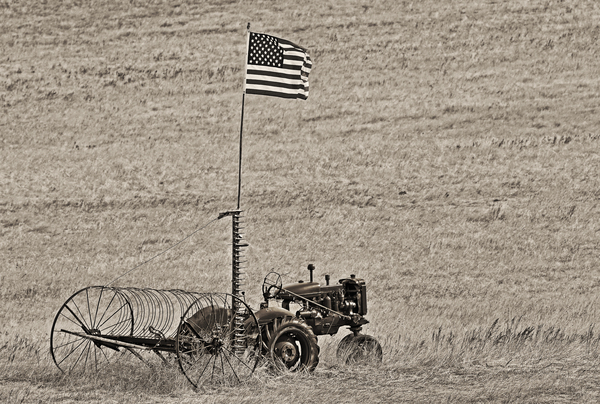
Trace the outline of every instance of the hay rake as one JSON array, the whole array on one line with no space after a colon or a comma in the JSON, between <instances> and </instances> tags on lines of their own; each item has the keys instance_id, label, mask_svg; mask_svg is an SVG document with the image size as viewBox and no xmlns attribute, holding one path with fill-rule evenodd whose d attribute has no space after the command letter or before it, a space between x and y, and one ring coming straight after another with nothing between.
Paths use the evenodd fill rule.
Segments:
<instances>
[{"instance_id":1,"label":"hay rake","mask_svg":"<svg viewBox=\"0 0 600 404\"><path fill-rule=\"evenodd\" d=\"M250 376L256 368L261 358L261 331L254 313L242 298L244 249L248 245L242 242L241 210L222 213L219 217L232 216L233 239L232 258L232 293L202 293L179 290L168 290L95 286L85 288L72 295L62 306L56 315L51 332L51 353L54 361L60 370L66 373L78 373L101 372L114 363L119 362L123 365L131 365L131 358L136 358L148 363L139 351L151 351L167 363L174 357L191 384L197 387L204 383L238 383Z\"/></svg>"}]
</instances>

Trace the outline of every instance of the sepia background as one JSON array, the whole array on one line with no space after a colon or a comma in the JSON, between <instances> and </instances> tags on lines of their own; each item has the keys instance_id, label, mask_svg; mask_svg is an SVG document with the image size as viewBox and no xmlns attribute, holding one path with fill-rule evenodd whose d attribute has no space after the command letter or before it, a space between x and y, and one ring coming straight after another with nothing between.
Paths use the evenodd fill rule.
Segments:
<instances>
[{"instance_id":1,"label":"sepia background","mask_svg":"<svg viewBox=\"0 0 600 404\"><path fill-rule=\"evenodd\" d=\"M591 402L600 396L600 328L598 252L600 248L600 81L600 3L577 0L314 1L68 1L0 0L0 402L208 402L212 403L315 402ZM288 39L307 48L313 61L308 101L294 101L250 95L246 96L241 206L245 213L248 265L246 295L250 306L258 309L262 279L271 269L281 273L286 283L308 278L307 265L313 263L319 280L329 273L334 281L354 274L368 283L369 322L364 331L380 340L385 353L381 366L352 367L336 361L335 351L346 330L333 337L320 337L321 359L315 373L259 377L237 388L207 386L195 392L176 368L155 372L142 367L136 374L62 375L51 360L48 338L55 314L67 298L83 287L108 283L166 249L236 205L238 149L247 22L253 30ZM204 291L230 291L231 230L228 220L217 221L154 260L117 280L113 285Z\"/></svg>"}]
</instances>

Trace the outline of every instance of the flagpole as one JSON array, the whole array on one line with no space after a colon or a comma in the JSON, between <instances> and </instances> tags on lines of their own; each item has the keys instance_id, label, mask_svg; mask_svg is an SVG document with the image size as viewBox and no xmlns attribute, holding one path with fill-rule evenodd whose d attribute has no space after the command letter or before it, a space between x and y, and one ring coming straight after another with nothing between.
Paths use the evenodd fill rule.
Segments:
<instances>
[{"instance_id":1,"label":"flagpole","mask_svg":"<svg viewBox=\"0 0 600 404\"><path fill-rule=\"evenodd\" d=\"M242 143L243 121L244 112L245 96L245 92L244 90L242 97L241 121L240 126L239 149L239 153L238 176L238 182L237 205L237 210L240 210L241 188L242 161Z\"/></svg>"},{"instance_id":2,"label":"flagpole","mask_svg":"<svg viewBox=\"0 0 600 404\"><path fill-rule=\"evenodd\" d=\"M240 125L239 148L238 178L237 208L237 210L240 210L241 202L241 187L242 165L242 152L243 130L244 108L245 104L246 86L247 64L249 42L250 32L250 22L247 25L247 34L246 49L244 67L244 77L243 88L242 101L241 116Z\"/></svg>"}]
</instances>

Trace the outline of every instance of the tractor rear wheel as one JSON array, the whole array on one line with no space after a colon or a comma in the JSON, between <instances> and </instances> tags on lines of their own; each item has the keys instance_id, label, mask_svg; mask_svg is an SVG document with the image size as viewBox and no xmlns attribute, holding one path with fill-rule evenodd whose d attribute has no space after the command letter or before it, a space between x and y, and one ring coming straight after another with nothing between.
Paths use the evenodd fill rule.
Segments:
<instances>
[{"instance_id":1,"label":"tractor rear wheel","mask_svg":"<svg viewBox=\"0 0 600 404\"><path fill-rule=\"evenodd\" d=\"M339 343L336 356L342 363L351 364L381 363L383 354L382 348L379 342L372 336L359 334L360 335L349 334L342 339Z\"/></svg>"},{"instance_id":2,"label":"tractor rear wheel","mask_svg":"<svg viewBox=\"0 0 600 404\"><path fill-rule=\"evenodd\" d=\"M319 348L317 343L317 339L312 330L304 321L298 318L288 316L282 318L276 319L265 327L265 332L264 339L268 355L272 360L276 368L281 370L296 371L313 371L319 363Z\"/></svg>"}]
</instances>

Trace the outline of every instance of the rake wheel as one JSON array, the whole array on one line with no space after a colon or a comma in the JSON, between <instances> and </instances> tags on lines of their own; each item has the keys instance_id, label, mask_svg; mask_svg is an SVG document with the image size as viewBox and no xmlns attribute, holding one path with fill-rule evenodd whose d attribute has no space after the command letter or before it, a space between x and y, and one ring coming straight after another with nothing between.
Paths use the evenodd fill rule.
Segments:
<instances>
[{"instance_id":1,"label":"rake wheel","mask_svg":"<svg viewBox=\"0 0 600 404\"><path fill-rule=\"evenodd\" d=\"M52 327L50 345L52 357L58 368L65 373L85 373L102 370L109 364L117 360L128 352L109 342L101 342L85 337L90 336L101 337L105 335L132 335L133 329L133 314L131 306L127 299L116 289L99 286L85 288L75 293L65 302L56 315Z\"/></svg>"},{"instance_id":2,"label":"rake wheel","mask_svg":"<svg viewBox=\"0 0 600 404\"><path fill-rule=\"evenodd\" d=\"M255 370L261 358L261 338L257 320L249 306L240 299L232 295L224 293L207 293L200 297L192 303L181 319L175 340L175 348L179 364L182 371L193 386L198 387L205 384L235 385L249 378Z\"/></svg>"}]
</instances>

